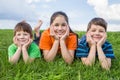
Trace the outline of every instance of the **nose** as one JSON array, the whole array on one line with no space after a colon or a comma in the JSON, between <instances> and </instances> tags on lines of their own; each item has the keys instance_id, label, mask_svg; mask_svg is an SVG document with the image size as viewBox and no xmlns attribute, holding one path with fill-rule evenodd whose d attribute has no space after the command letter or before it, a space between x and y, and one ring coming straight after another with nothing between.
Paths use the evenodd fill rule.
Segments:
<instances>
[{"instance_id":1,"label":"nose","mask_svg":"<svg viewBox=\"0 0 120 80\"><path fill-rule=\"evenodd\" d=\"M98 35L99 35L99 31L96 31L95 34Z\"/></svg>"},{"instance_id":2,"label":"nose","mask_svg":"<svg viewBox=\"0 0 120 80\"><path fill-rule=\"evenodd\" d=\"M61 28L63 27L59 26L59 30L63 29Z\"/></svg>"},{"instance_id":3,"label":"nose","mask_svg":"<svg viewBox=\"0 0 120 80\"><path fill-rule=\"evenodd\" d=\"M24 35L20 35L20 38L24 38Z\"/></svg>"}]
</instances>

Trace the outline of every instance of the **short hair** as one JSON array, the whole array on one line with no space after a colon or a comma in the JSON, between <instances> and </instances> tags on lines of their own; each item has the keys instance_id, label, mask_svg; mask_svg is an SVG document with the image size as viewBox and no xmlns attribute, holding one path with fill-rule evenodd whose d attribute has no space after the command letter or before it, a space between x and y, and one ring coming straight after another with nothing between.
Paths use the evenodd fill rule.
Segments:
<instances>
[{"instance_id":1,"label":"short hair","mask_svg":"<svg viewBox=\"0 0 120 80\"><path fill-rule=\"evenodd\" d=\"M89 22L87 27L87 31L89 31L89 29L90 29L92 24L97 25L99 25L105 29L106 32L107 30L107 22L102 18L96 17L94 18Z\"/></svg>"},{"instance_id":2,"label":"short hair","mask_svg":"<svg viewBox=\"0 0 120 80\"><path fill-rule=\"evenodd\" d=\"M15 32L22 31L29 33L31 38L33 37L32 30L31 26L27 23L24 21L17 23L14 29L14 37L16 34L17 33Z\"/></svg>"}]
</instances>

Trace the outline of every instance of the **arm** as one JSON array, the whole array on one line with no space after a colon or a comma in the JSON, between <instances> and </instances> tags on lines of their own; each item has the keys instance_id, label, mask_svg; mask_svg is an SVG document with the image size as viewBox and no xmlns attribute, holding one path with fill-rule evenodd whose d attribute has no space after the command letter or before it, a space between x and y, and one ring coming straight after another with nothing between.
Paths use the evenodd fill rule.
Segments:
<instances>
[{"instance_id":1,"label":"arm","mask_svg":"<svg viewBox=\"0 0 120 80\"><path fill-rule=\"evenodd\" d=\"M63 58L66 63L71 64L74 58L74 52L76 51L72 50L68 50L66 46L65 41L60 40L62 41L60 41L61 53Z\"/></svg>"},{"instance_id":2,"label":"arm","mask_svg":"<svg viewBox=\"0 0 120 80\"><path fill-rule=\"evenodd\" d=\"M21 46L18 41L16 37L14 37L13 40L14 43L18 48L12 57L9 57L9 62L13 63L13 64L17 63L19 59L21 54L21 49L22 51Z\"/></svg>"},{"instance_id":3,"label":"arm","mask_svg":"<svg viewBox=\"0 0 120 80\"><path fill-rule=\"evenodd\" d=\"M59 45L59 40L55 40L51 49L49 50L43 50L44 59L48 62L53 61L57 53Z\"/></svg>"},{"instance_id":4,"label":"arm","mask_svg":"<svg viewBox=\"0 0 120 80\"><path fill-rule=\"evenodd\" d=\"M25 63L34 61L34 58L30 58L28 54L27 48L28 48L32 41L32 39L28 39L30 40L25 44L22 46L22 56Z\"/></svg>"},{"instance_id":5,"label":"arm","mask_svg":"<svg viewBox=\"0 0 120 80\"><path fill-rule=\"evenodd\" d=\"M68 49L65 42L66 39L69 35L69 31L70 31L68 26L67 25L67 29L65 34L60 38L60 42L61 52L63 58L66 63L71 64L74 58L74 54L75 50L68 50ZM76 39L76 41L77 41L77 40ZM70 44L71 44L71 43L70 42Z\"/></svg>"},{"instance_id":6,"label":"arm","mask_svg":"<svg viewBox=\"0 0 120 80\"><path fill-rule=\"evenodd\" d=\"M50 29L50 35L48 36L52 37L54 38L54 42L51 48L49 49L51 50L46 50L44 49L43 51L44 59L49 62L54 60L55 57L57 53L59 46L59 38L54 32L53 26L51 26ZM50 46L49 43L49 41L46 41L46 42L42 42L39 44L45 45ZM47 37L46 35L46 39L44 33L42 36L44 36L44 40L45 39L44 41L47 39L48 35ZM43 37L41 39L41 41L43 41ZM47 44L45 44L45 43L46 43ZM43 44L43 43L44 43L44 44Z\"/></svg>"},{"instance_id":7,"label":"arm","mask_svg":"<svg viewBox=\"0 0 120 80\"><path fill-rule=\"evenodd\" d=\"M106 57L101 47L102 46L97 46L98 58L103 69L109 70L111 66L111 59L110 58L106 58Z\"/></svg>"},{"instance_id":8,"label":"arm","mask_svg":"<svg viewBox=\"0 0 120 80\"><path fill-rule=\"evenodd\" d=\"M9 62L13 63L13 64L17 63L20 57L21 53L21 49L20 46L12 57L9 57Z\"/></svg>"},{"instance_id":9,"label":"arm","mask_svg":"<svg viewBox=\"0 0 120 80\"><path fill-rule=\"evenodd\" d=\"M83 64L91 66L93 63L94 65L96 53L96 46L94 45L90 47L90 50L87 57L85 58L81 58Z\"/></svg>"},{"instance_id":10,"label":"arm","mask_svg":"<svg viewBox=\"0 0 120 80\"><path fill-rule=\"evenodd\" d=\"M92 66L90 65L94 64L95 60L96 52L96 45L95 41L94 41L89 33L86 34L86 39L90 48L90 50L87 57L85 58L81 58L81 59L83 63L83 64L88 65Z\"/></svg>"},{"instance_id":11,"label":"arm","mask_svg":"<svg viewBox=\"0 0 120 80\"><path fill-rule=\"evenodd\" d=\"M106 58L105 54L102 49L102 46L105 42L107 36L105 32L103 36L101 39L97 44L97 46L98 58L102 67L103 68L107 70L109 70L111 66L111 59L110 58Z\"/></svg>"}]
</instances>

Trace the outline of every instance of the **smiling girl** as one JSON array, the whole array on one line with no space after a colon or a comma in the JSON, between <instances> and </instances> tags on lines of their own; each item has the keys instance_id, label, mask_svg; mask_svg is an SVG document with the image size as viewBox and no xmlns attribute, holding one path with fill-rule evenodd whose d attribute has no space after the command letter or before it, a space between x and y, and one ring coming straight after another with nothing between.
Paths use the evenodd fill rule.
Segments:
<instances>
[{"instance_id":1,"label":"smiling girl","mask_svg":"<svg viewBox=\"0 0 120 80\"><path fill-rule=\"evenodd\" d=\"M75 49L77 48L77 35L73 32L72 31L69 26L68 18L66 14L65 13L60 11L61 12L55 12L51 17L50 23L50 27L42 33L40 40L39 46L43 53L44 59L48 62L53 61L57 54L61 54L62 57L66 63L71 64L74 58Z\"/></svg>"}]
</instances>

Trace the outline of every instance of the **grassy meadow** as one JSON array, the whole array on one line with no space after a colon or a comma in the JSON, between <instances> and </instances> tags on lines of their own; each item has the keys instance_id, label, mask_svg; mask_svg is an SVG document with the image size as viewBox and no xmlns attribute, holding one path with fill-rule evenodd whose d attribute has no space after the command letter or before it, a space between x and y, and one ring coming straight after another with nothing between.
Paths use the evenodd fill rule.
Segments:
<instances>
[{"instance_id":1,"label":"grassy meadow","mask_svg":"<svg viewBox=\"0 0 120 80\"><path fill-rule=\"evenodd\" d=\"M57 56L53 62L45 62L43 58L34 60L34 63L28 64L24 64L24 61L23 63L22 59L15 65L10 64L8 61L8 55L7 51L8 47L12 42L13 35L13 31L11 30L0 30L0 80L120 80L120 36L120 32L108 32L108 39L113 45L113 47L116 58L112 60L112 66L110 71L106 71L101 68L99 62L97 61L95 62L97 63L90 67L88 67L83 65L80 59L75 59L73 63L71 65L67 65L63 60L61 57L62 56ZM79 38L85 33L83 32L76 32L79 36Z\"/></svg>"}]
</instances>

